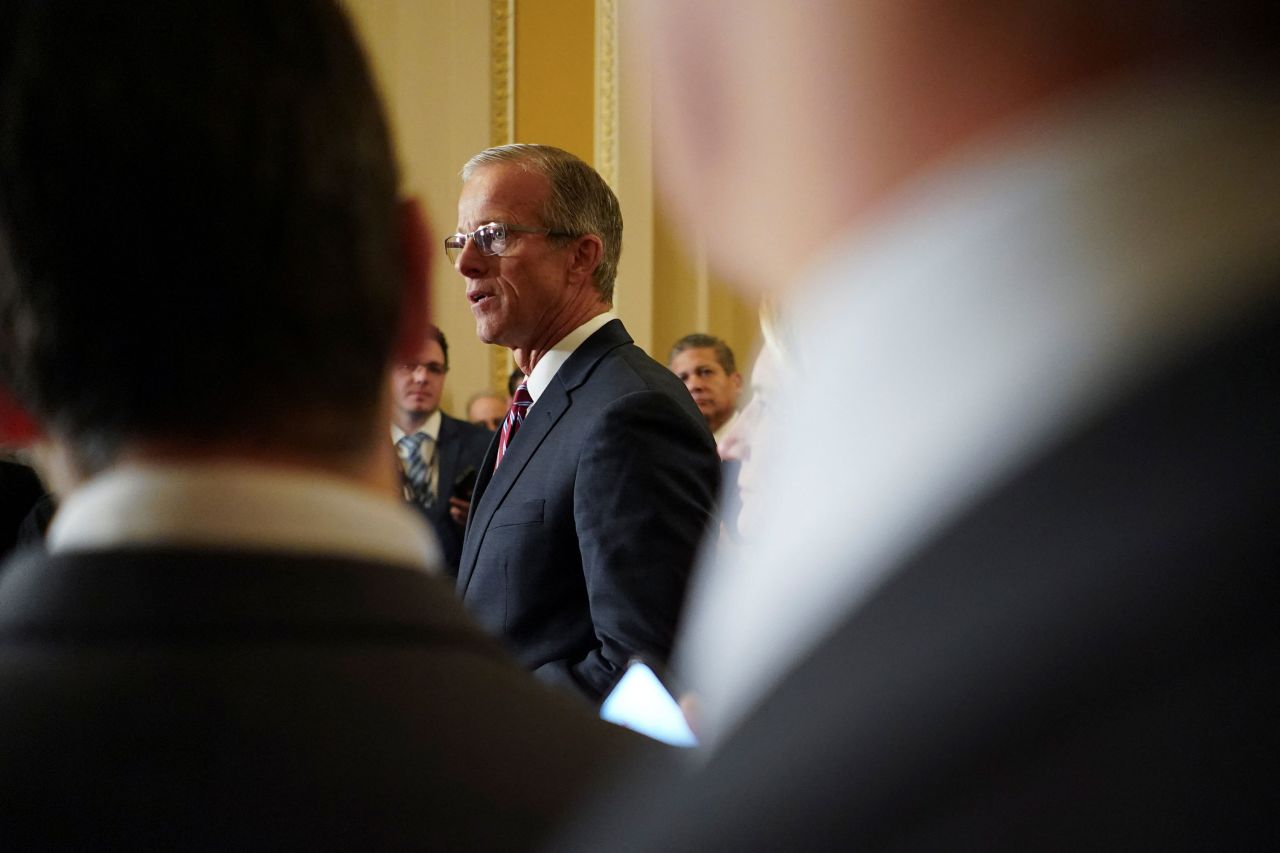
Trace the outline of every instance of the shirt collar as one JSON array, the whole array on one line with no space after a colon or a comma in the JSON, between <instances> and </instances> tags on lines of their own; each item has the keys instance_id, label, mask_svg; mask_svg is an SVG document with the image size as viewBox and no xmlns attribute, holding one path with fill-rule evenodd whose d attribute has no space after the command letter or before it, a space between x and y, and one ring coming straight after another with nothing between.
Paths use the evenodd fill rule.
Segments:
<instances>
[{"instance_id":1,"label":"shirt collar","mask_svg":"<svg viewBox=\"0 0 1280 853\"><path fill-rule=\"evenodd\" d=\"M415 433L423 433L429 436L433 442L437 442L442 421L442 413L438 407L428 417L421 427L417 429ZM391 425L391 435L393 443L398 443L406 434L394 421Z\"/></svg>"},{"instance_id":2,"label":"shirt collar","mask_svg":"<svg viewBox=\"0 0 1280 853\"><path fill-rule=\"evenodd\" d=\"M270 469L255 465L127 465L100 474L68 496L55 516L48 535L48 548L52 553L130 547L187 546L248 549L343 556L427 569L440 566L439 549L418 516L397 497L384 496L334 476L306 471Z\"/></svg>"},{"instance_id":3,"label":"shirt collar","mask_svg":"<svg viewBox=\"0 0 1280 853\"><path fill-rule=\"evenodd\" d=\"M546 389L560 368L580 345L602 327L618 317L613 311L608 311L591 318L568 334L543 355L526 380L527 389L535 402Z\"/></svg>"},{"instance_id":4,"label":"shirt collar","mask_svg":"<svg viewBox=\"0 0 1280 853\"><path fill-rule=\"evenodd\" d=\"M713 433L713 437L717 444L721 443L724 439L734 427L739 417L740 411L735 409L729 418Z\"/></svg>"}]
</instances>

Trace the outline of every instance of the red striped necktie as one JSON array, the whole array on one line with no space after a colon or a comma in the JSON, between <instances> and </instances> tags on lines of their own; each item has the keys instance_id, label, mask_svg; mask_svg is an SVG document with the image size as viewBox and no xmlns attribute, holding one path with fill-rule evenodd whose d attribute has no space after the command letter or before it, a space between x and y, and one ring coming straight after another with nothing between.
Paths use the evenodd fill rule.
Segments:
<instances>
[{"instance_id":1,"label":"red striped necktie","mask_svg":"<svg viewBox=\"0 0 1280 853\"><path fill-rule=\"evenodd\" d=\"M495 464L495 471L502 461L510 442L515 436L525 419L527 411L533 400L528 391L526 383L521 383L516 390L510 407L501 429Z\"/></svg>"}]
</instances>

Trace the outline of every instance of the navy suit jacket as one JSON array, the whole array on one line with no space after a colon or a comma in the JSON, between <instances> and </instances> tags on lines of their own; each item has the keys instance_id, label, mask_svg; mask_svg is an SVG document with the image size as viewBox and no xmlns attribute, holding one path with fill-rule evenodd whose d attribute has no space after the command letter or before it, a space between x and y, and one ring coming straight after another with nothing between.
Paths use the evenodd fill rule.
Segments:
<instances>
[{"instance_id":1,"label":"navy suit jacket","mask_svg":"<svg viewBox=\"0 0 1280 853\"><path fill-rule=\"evenodd\" d=\"M641 737L597 720L579 701L537 683L465 615L447 581L415 568L340 558L242 551L156 548L48 556L30 551L4 565L0 585L0 840L12 850L528 850L596 783L597 770L631 749L649 748Z\"/></svg>"},{"instance_id":2,"label":"navy suit jacket","mask_svg":"<svg viewBox=\"0 0 1280 853\"><path fill-rule=\"evenodd\" d=\"M446 574L456 577L461 554L464 528L453 521L449 514L449 499L454 482L470 468L478 472L494 434L483 427L442 414L441 423L437 439L436 458L438 467L437 496L432 506L426 507L416 501L410 502L430 523L440 544Z\"/></svg>"},{"instance_id":3,"label":"navy suit jacket","mask_svg":"<svg viewBox=\"0 0 1280 853\"><path fill-rule=\"evenodd\" d=\"M485 458L466 533L457 586L463 602L483 626L504 639L518 659L543 679L576 689L595 701L613 685L631 655L641 653L664 661L670 652L688 578L700 540L710 522L719 479L719 463L713 439L689 393L670 371L646 355L615 319L590 336L561 367L533 406L495 474L496 441Z\"/></svg>"}]
</instances>

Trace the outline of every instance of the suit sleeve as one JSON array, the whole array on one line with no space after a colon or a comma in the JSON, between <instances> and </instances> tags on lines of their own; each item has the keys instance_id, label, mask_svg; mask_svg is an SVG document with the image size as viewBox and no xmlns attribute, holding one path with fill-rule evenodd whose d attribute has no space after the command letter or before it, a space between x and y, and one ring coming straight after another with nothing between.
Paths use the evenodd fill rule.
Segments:
<instances>
[{"instance_id":1,"label":"suit sleeve","mask_svg":"<svg viewBox=\"0 0 1280 853\"><path fill-rule=\"evenodd\" d=\"M604 409L583 445L574 491L574 512L588 602L598 646L580 661L553 661L539 669L539 676L554 681L570 679L590 694L601 696L612 686L633 654L644 654L665 663L670 652L690 573L703 536L711 521L719 480L719 464L714 442L707 430L667 394L647 390L621 397Z\"/></svg>"}]
</instances>

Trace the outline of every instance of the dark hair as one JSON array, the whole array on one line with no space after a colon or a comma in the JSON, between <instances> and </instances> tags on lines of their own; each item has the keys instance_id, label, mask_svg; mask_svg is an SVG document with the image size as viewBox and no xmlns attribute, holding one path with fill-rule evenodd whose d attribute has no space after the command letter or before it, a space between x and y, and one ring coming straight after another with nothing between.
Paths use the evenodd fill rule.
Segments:
<instances>
[{"instance_id":1,"label":"dark hair","mask_svg":"<svg viewBox=\"0 0 1280 853\"><path fill-rule=\"evenodd\" d=\"M707 334L699 333L692 333L681 338L673 346L668 359L669 365L676 355L688 349L695 349L706 348L714 350L716 359L728 376L736 372L736 364L733 352L721 338Z\"/></svg>"},{"instance_id":2,"label":"dark hair","mask_svg":"<svg viewBox=\"0 0 1280 853\"><path fill-rule=\"evenodd\" d=\"M141 439L231 440L340 454L367 445L397 323L402 274L396 171L385 121L366 65L347 20L331 0L34 0L14 7L6 0L9 31L0 58L0 379L54 434L69 440L90 472L109 464L124 442Z\"/></svg>"},{"instance_id":3,"label":"dark hair","mask_svg":"<svg viewBox=\"0 0 1280 853\"><path fill-rule=\"evenodd\" d=\"M600 238L603 245L602 256L594 271L593 281L602 300L612 305L616 275L622 247L623 221L619 203L613 191L596 170L575 155L553 146L532 144L511 144L487 149L473 156L463 167L461 175L466 182L477 169L496 164L512 163L531 173L542 175L548 180L549 192L541 214L541 227L576 236L592 234Z\"/></svg>"},{"instance_id":4,"label":"dark hair","mask_svg":"<svg viewBox=\"0 0 1280 853\"><path fill-rule=\"evenodd\" d=\"M516 390L521 383L525 382L527 377L520 368L514 368L509 375L507 384L509 396L514 396Z\"/></svg>"},{"instance_id":5,"label":"dark hair","mask_svg":"<svg viewBox=\"0 0 1280 853\"><path fill-rule=\"evenodd\" d=\"M445 368L448 369L449 365L448 344L445 336L442 330L437 326L430 324L427 329L425 340L434 340L440 345L444 361Z\"/></svg>"}]
</instances>

